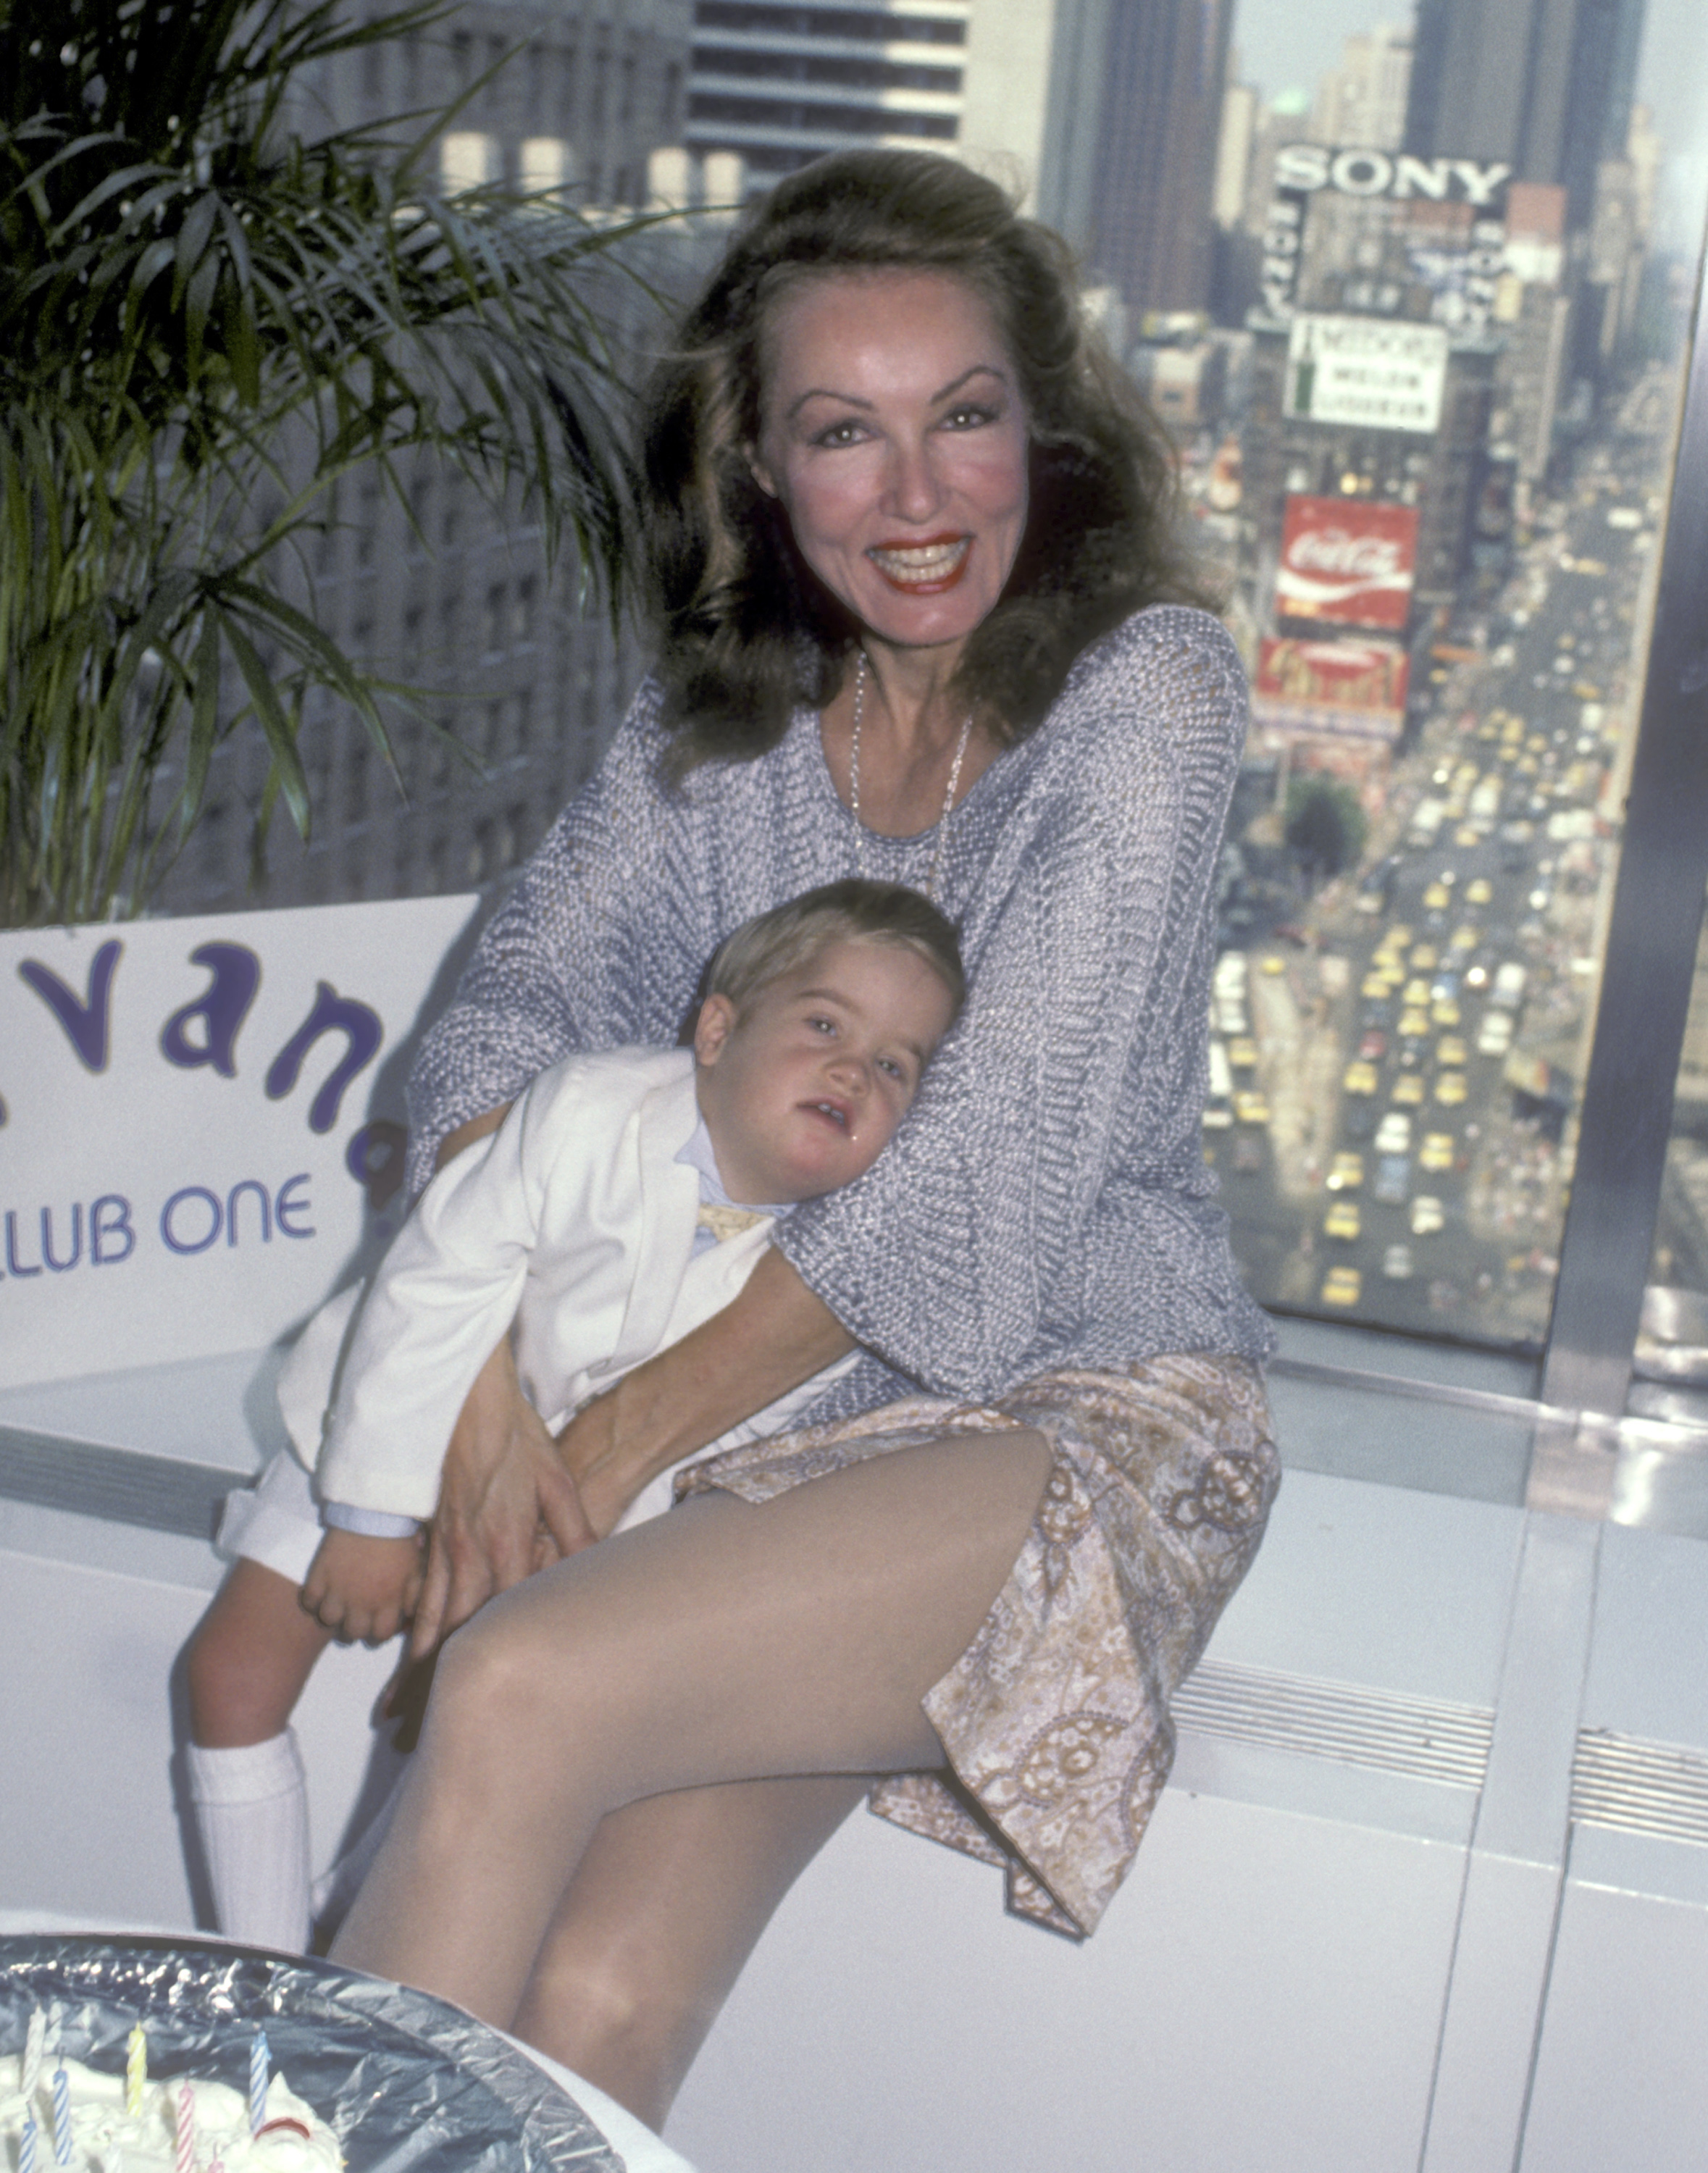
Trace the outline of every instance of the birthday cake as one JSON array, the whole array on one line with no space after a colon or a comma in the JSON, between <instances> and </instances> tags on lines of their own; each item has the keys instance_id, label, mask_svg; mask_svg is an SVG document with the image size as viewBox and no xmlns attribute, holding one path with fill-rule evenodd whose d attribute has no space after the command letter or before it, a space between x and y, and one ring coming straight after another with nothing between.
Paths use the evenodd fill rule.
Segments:
<instances>
[{"instance_id":1,"label":"birthday cake","mask_svg":"<svg viewBox=\"0 0 1708 2173\"><path fill-rule=\"evenodd\" d=\"M333 2131L273 2073L256 2103L219 2081L177 2078L158 2080L103 2073L72 2059L40 2059L26 2097L28 2051L0 2060L0 2167L26 2173L340 2173L343 2157Z\"/></svg>"}]
</instances>

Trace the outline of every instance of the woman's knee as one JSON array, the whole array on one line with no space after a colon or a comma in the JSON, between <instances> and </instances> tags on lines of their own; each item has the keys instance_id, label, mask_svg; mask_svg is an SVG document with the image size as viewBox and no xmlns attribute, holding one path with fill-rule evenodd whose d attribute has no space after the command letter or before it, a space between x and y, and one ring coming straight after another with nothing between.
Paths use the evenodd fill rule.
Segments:
<instances>
[{"instance_id":1,"label":"woman's knee","mask_svg":"<svg viewBox=\"0 0 1708 2173\"><path fill-rule=\"evenodd\" d=\"M438 1656L426 1725L441 1743L454 1739L477 1754L481 1746L498 1747L513 1738L535 1739L544 1727L558 1728L573 1711L583 1666L573 1634L555 1638L540 1634L527 1610L507 1607L502 1599L490 1603L447 1639Z\"/></svg>"}]
</instances>

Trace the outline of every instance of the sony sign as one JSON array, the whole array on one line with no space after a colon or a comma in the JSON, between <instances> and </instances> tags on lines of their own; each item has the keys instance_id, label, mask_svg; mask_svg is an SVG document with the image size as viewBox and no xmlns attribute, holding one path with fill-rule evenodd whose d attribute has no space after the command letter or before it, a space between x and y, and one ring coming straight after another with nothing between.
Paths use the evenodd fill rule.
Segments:
<instances>
[{"instance_id":1,"label":"sony sign","mask_svg":"<svg viewBox=\"0 0 1708 2173\"><path fill-rule=\"evenodd\" d=\"M1443 158L1428 159L1363 148L1339 148L1303 142L1282 147L1276 156L1275 187L1312 192L1325 188L1354 197L1387 196L1400 199L1420 197L1438 202L1463 202L1479 209L1498 210L1512 170L1510 164Z\"/></svg>"},{"instance_id":2,"label":"sony sign","mask_svg":"<svg viewBox=\"0 0 1708 2173\"><path fill-rule=\"evenodd\" d=\"M1475 215L1472 241L1485 256L1504 237L1496 230L1504 219L1506 188L1512 170L1510 164L1452 158L1425 159L1402 153L1298 143L1282 146L1276 154L1274 189L1263 240L1261 286L1263 307L1273 315L1287 315L1292 309L1308 209L1312 197L1324 191L1355 198L1463 204ZM1479 276L1474 305L1484 304Z\"/></svg>"}]
</instances>

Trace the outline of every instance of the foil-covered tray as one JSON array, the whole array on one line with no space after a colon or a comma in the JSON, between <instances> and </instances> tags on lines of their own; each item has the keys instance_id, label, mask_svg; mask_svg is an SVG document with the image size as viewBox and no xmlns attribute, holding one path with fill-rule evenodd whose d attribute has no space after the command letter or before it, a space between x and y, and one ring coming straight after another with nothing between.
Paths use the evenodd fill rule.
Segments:
<instances>
[{"instance_id":1,"label":"foil-covered tray","mask_svg":"<svg viewBox=\"0 0 1708 2173\"><path fill-rule=\"evenodd\" d=\"M66 2055L118 2076L124 2073L128 2032L137 2021L145 2025L151 2077L197 2076L245 2089L254 2025L264 2025L274 2067L338 2135L348 2173L624 2173L622 2162L574 2100L520 2052L485 2025L439 1999L309 1958L288 1958L256 1949L159 1938L42 1936L0 1937L0 2054L21 2049L33 2010L43 2009Z\"/></svg>"}]
</instances>

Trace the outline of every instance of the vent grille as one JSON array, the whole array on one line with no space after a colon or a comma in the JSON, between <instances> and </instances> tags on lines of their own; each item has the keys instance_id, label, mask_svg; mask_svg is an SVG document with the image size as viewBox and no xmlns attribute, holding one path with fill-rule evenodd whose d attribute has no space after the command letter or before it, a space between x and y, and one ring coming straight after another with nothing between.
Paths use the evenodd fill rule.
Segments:
<instances>
[{"instance_id":1,"label":"vent grille","mask_svg":"<svg viewBox=\"0 0 1708 2173\"><path fill-rule=\"evenodd\" d=\"M1574 1821L1675 1841L1708 1846L1708 1750L1617 1734L1612 1731L1586 1729L1579 1733L1573 1766L1570 1814Z\"/></svg>"},{"instance_id":2,"label":"vent grille","mask_svg":"<svg viewBox=\"0 0 1708 2173\"><path fill-rule=\"evenodd\" d=\"M0 1426L0 1498L204 1540L211 1538L217 1507L225 1493L242 1481L243 1475L178 1459L99 1446L16 1427Z\"/></svg>"},{"instance_id":3,"label":"vent grille","mask_svg":"<svg viewBox=\"0 0 1708 2173\"><path fill-rule=\"evenodd\" d=\"M1479 1790L1486 1772L1494 1717L1490 1710L1279 1672L1261 1670L1210 1661L1201 1665L1176 1694L1171 1707L1177 1725L1209 1736Z\"/></svg>"}]
</instances>

